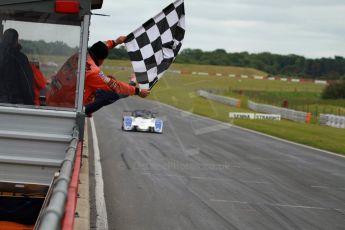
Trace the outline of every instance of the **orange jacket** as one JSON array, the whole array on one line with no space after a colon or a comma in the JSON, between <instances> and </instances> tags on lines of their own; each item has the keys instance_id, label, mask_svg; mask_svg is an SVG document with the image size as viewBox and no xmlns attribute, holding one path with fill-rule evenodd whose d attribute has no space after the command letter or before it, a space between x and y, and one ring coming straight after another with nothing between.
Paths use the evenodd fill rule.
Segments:
<instances>
[{"instance_id":1,"label":"orange jacket","mask_svg":"<svg viewBox=\"0 0 345 230\"><path fill-rule=\"evenodd\" d=\"M90 56L91 55L88 55L86 65L86 76L85 83L84 100L84 104L88 104L89 103L93 100L95 92L97 89L101 89L106 91L110 91L110 90L119 94L130 95L134 95L135 93L135 87L111 78L105 75L95 63Z\"/></svg>"},{"instance_id":2,"label":"orange jacket","mask_svg":"<svg viewBox=\"0 0 345 230\"><path fill-rule=\"evenodd\" d=\"M51 82L47 88L46 95L46 102L47 106L66 107L72 108L75 107L75 99L77 79L78 59L78 54L75 54L68 59L59 70L56 75L52 77Z\"/></svg>"},{"instance_id":3,"label":"orange jacket","mask_svg":"<svg viewBox=\"0 0 345 230\"><path fill-rule=\"evenodd\" d=\"M36 105L40 105L40 92L46 85L47 81L44 76L40 70L36 65L35 63L30 63L31 68L34 76L34 104Z\"/></svg>"},{"instance_id":4,"label":"orange jacket","mask_svg":"<svg viewBox=\"0 0 345 230\"><path fill-rule=\"evenodd\" d=\"M75 108L75 97L77 78L78 54L76 54L69 58L66 62L52 79L52 83L47 91L46 98L46 102L48 106L67 107ZM108 77L107 77L95 63L88 54L86 65L86 72L84 92L84 99L83 101L84 105L89 103L93 100L95 93L96 89L102 89L106 91L112 91L121 94L130 95L134 95L136 92L135 87Z\"/></svg>"},{"instance_id":5,"label":"orange jacket","mask_svg":"<svg viewBox=\"0 0 345 230\"><path fill-rule=\"evenodd\" d=\"M27 225L23 225L18 223L6 221L0 221L0 230L30 230L34 229L34 226Z\"/></svg>"}]
</instances>

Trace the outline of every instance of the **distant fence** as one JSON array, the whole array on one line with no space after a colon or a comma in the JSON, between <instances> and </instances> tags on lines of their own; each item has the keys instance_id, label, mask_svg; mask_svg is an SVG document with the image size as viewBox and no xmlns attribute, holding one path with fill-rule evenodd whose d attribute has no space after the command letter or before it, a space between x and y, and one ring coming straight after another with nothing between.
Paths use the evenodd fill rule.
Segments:
<instances>
[{"instance_id":1,"label":"distant fence","mask_svg":"<svg viewBox=\"0 0 345 230\"><path fill-rule=\"evenodd\" d=\"M127 71L132 72L133 70L134 69L130 66L109 66L105 65L101 67L103 70L120 71ZM165 72L173 74L177 74L179 75L183 73L179 70L170 68Z\"/></svg>"},{"instance_id":2,"label":"distant fence","mask_svg":"<svg viewBox=\"0 0 345 230\"><path fill-rule=\"evenodd\" d=\"M345 128L345 116L338 116L330 114L320 114L319 122L321 125L332 126L330 127L341 128Z\"/></svg>"},{"instance_id":3,"label":"distant fence","mask_svg":"<svg viewBox=\"0 0 345 230\"><path fill-rule=\"evenodd\" d=\"M303 122L310 123L311 115L310 113L303 112L274 106L265 104L261 104L250 101L248 101L248 108L255 111L264 113L275 114L280 114L282 118L299 122Z\"/></svg>"},{"instance_id":4,"label":"distant fence","mask_svg":"<svg viewBox=\"0 0 345 230\"><path fill-rule=\"evenodd\" d=\"M196 71L192 71L188 69L184 69L180 70L170 68L166 72L179 75L184 74L198 76L207 76L226 77L244 79L268 80L282 81L289 82L295 82L321 84L327 85L330 81L322 80L317 80L300 78L288 77L271 76L271 77L253 74L249 75L241 74L237 74L225 72L212 72ZM130 66L116 66L104 65L103 64L102 69L106 70L125 71L133 71L132 67Z\"/></svg>"},{"instance_id":5,"label":"distant fence","mask_svg":"<svg viewBox=\"0 0 345 230\"><path fill-rule=\"evenodd\" d=\"M222 96L216 95L203 90L198 90L198 92L197 92L199 96L204 97L211 100L225 104L233 106L240 107L240 100L238 99Z\"/></svg>"}]
</instances>

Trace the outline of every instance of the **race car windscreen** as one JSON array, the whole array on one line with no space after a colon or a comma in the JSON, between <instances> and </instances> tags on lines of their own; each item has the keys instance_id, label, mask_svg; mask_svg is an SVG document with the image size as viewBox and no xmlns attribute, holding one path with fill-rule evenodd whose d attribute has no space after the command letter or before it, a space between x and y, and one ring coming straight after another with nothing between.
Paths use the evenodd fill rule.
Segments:
<instances>
[{"instance_id":1,"label":"race car windscreen","mask_svg":"<svg viewBox=\"0 0 345 230\"><path fill-rule=\"evenodd\" d=\"M10 106L14 105L18 106L38 108L54 108L58 107L64 110L74 110L76 106L75 98L77 81L78 63L78 53L80 42L80 37L81 27L74 25L64 25L58 23L59 17L55 15L54 17L47 15L26 21L22 21L23 17L18 20L14 17L8 17L8 15L0 15L0 18L4 18L0 27L0 35L1 39L0 48L0 104Z\"/></svg>"}]
</instances>

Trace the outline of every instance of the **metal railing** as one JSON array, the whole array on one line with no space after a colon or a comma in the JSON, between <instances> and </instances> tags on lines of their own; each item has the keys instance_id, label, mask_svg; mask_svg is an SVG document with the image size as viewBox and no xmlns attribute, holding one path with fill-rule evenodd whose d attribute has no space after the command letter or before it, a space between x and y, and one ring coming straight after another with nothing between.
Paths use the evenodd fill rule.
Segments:
<instances>
[{"instance_id":1,"label":"metal railing","mask_svg":"<svg viewBox=\"0 0 345 230\"><path fill-rule=\"evenodd\" d=\"M66 202L67 201L69 185L74 165L76 155L77 147L79 140L79 133L77 128L74 128L71 141L69 146L66 151L66 156L62 163L61 168L59 175L53 184L52 193L47 206L43 211L42 209L42 215L38 221L38 225L37 229L42 230L57 230L61 228L61 221L64 215Z\"/></svg>"},{"instance_id":2,"label":"metal railing","mask_svg":"<svg viewBox=\"0 0 345 230\"><path fill-rule=\"evenodd\" d=\"M337 128L345 128L345 116L339 116L331 114L320 114L319 121L320 124L323 125L324 125Z\"/></svg>"},{"instance_id":3,"label":"metal railing","mask_svg":"<svg viewBox=\"0 0 345 230\"><path fill-rule=\"evenodd\" d=\"M250 101L248 101L248 108L250 108L252 110L259 112L273 114L280 114L282 118L299 122L305 122L307 121L308 113L294 110L285 108L278 107L270 105L265 104L261 104Z\"/></svg>"},{"instance_id":4,"label":"metal railing","mask_svg":"<svg viewBox=\"0 0 345 230\"><path fill-rule=\"evenodd\" d=\"M238 99L222 96L216 95L203 90L198 90L197 92L199 96L204 97L211 100L225 104L233 106L240 107L240 100Z\"/></svg>"},{"instance_id":5,"label":"metal railing","mask_svg":"<svg viewBox=\"0 0 345 230\"><path fill-rule=\"evenodd\" d=\"M311 115L310 113L279 107L274 106L265 104L261 104L250 101L248 101L248 108L254 111L269 114L277 114L281 116L282 118L299 122L303 122L310 123ZM233 106L240 107L241 101L238 99L236 99L228 97L216 95L203 90L198 90L197 92L199 96L205 97L205 98L225 104Z\"/></svg>"}]
</instances>

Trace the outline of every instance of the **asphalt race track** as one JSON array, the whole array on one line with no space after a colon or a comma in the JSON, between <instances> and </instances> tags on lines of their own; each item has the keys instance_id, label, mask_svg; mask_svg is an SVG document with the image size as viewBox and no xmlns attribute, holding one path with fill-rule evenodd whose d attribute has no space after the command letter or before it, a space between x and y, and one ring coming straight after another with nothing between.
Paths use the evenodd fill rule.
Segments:
<instances>
[{"instance_id":1,"label":"asphalt race track","mask_svg":"<svg viewBox=\"0 0 345 230\"><path fill-rule=\"evenodd\" d=\"M345 158L278 140L215 121L195 116L151 101L132 97L121 100L94 114L103 171L104 189L109 229L124 230L184 230L201 229L210 230L235 229L268 230L289 229L294 230L345 229ZM125 132L121 130L122 110L141 109L145 108L158 112L164 120L163 134Z\"/></svg>"}]
</instances>

